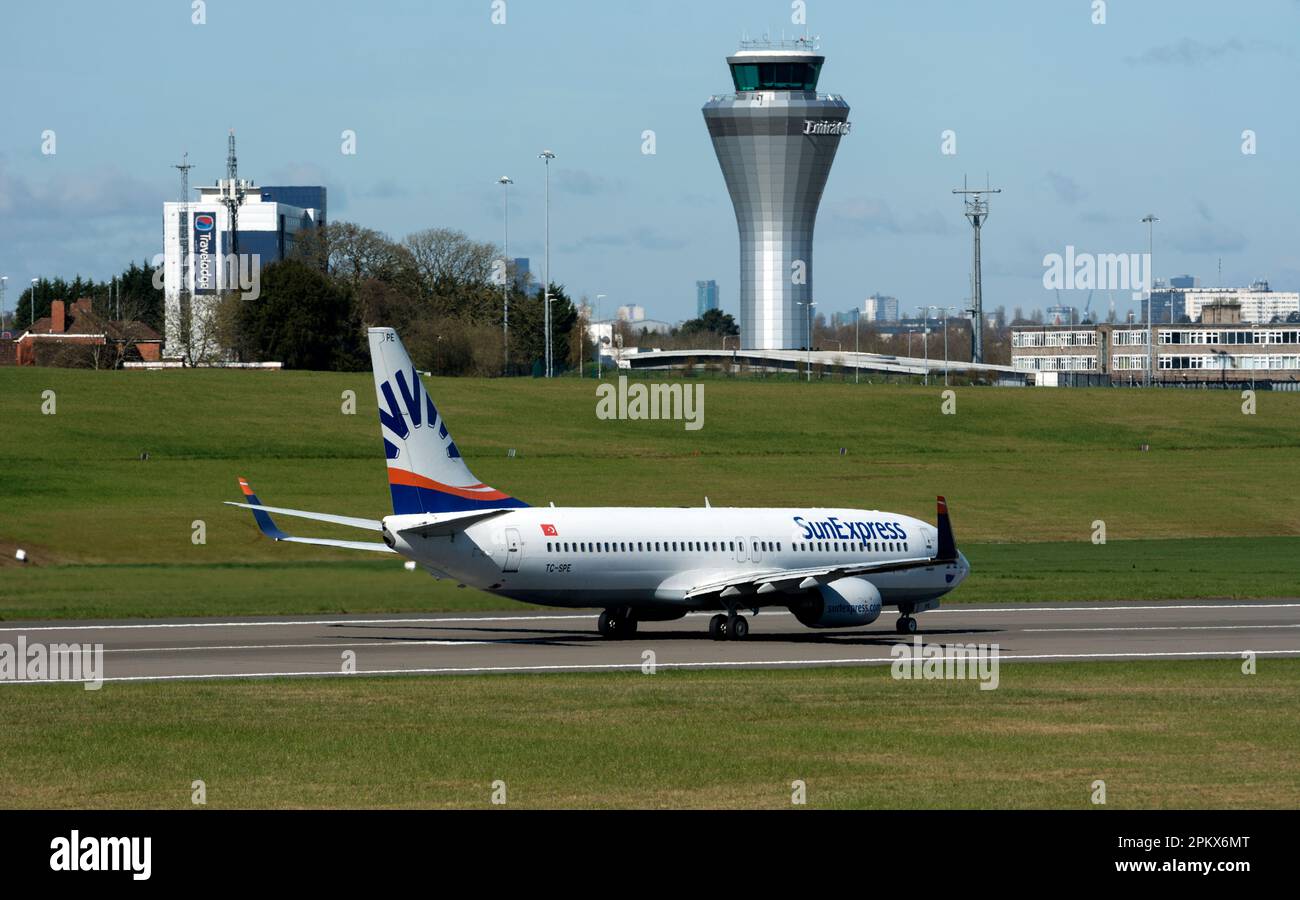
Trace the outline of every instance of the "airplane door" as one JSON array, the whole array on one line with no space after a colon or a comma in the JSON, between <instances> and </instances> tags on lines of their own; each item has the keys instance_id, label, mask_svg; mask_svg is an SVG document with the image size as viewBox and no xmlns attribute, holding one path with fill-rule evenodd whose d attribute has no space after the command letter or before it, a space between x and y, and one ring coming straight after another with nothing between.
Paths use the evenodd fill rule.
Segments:
<instances>
[{"instance_id":1,"label":"airplane door","mask_svg":"<svg viewBox=\"0 0 1300 900\"><path fill-rule=\"evenodd\" d=\"M750 543L750 557L753 562L757 563L761 562L762 556L761 545L757 537L751 536Z\"/></svg>"},{"instance_id":2,"label":"airplane door","mask_svg":"<svg viewBox=\"0 0 1300 900\"><path fill-rule=\"evenodd\" d=\"M505 528L506 555L503 572L517 572L522 553L520 535L517 528Z\"/></svg>"},{"instance_id":3,"label":"airplane door","mask_svg":"<svg viewBox=\"0 0 1300 900\"><path fill-rule=\"evenodd\" d=\"M925 543L927 551L929 551L929 555L932 557L934 553L934 539L931 531L927 529L923 531L925 538Z\"/></svg>"},{"instance_id":4,"label":"airplane door","mask_svg":"<svg viewBox=\"0 0 1300 900\"><path fill-rule=\"evenodd\" d=\"M748 554L743 536L735 536L736 546L735 558L737 562L746 562L748 558Z\"/></svg>"}]
</instances>

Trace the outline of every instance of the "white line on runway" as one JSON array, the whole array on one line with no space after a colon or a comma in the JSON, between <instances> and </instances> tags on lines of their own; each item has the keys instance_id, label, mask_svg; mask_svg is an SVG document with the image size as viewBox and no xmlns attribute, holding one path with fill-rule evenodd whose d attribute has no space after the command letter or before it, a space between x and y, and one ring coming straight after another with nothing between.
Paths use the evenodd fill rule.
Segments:
<instances>
[{"instance_id":1,"label":"white line on runway","mask_svg":"<svg viewBox=\"0 0 1300 900\"><path fill-rule=\"evenodd\" d=\"M595 612L575 615L537 615L449 618L438 617L378 619L347 619L213 622L178 623L143 623L63 626L59 625L0 627L0 632L11 631L31 632L43 631L121 630L128 629L168 629L241 627L386 625L413 624L529 621L588 619L595 617Z\"/></svg>"},{"instance_id":2,"label":"white line on runway","mask_svg":"<svg viewBox=\"0 0 1300 900\"><path fill-rule=\"evenodd\" d=\"M1019 629L1023 633L1063 633L1086 632L1130 632L1141 631L1230 630L1291 629L1300 628L1300 623L1292 624L1219 625L1189 626L1126 626L1059 628L1033 628Z\"/></svg>"},{"instance_id":3,"label":"white line on runway","mask_svg":"<svg viewBox=\"0 0 1300 900\"><path fill-rule=\"evenodd\" d=\"M479 674L643 669L645 662L627 663L482 667L414 668L369 670L346 673L337 670L298 672L222 673L175 675L105 677L99 680L107 682L210 680L245 678L300 677L355 677L361 675L398 675L475 673ZM1032 654L999 656L1000 662L1047 660L1130 659L1151 659L1181 657L1242 658L1244 654L1285 656L1300 656L1300 650L1243 650L1155 652L1149 653ZM891 664L895 661L888 657L865 658L772 660L657 663L655 668L756 668L771 667ZM70 679L61 681L0 680L0 684L78 683ZM968 659L964 656L933 657L937 661Z\"/></svg>"},{"instance_id":4,"label":"white line on runway","mask_svg":"<svg viewBox=\"0 0 1300 900\"><path fill-rule=\"evenodd\" d=\"M532 638L511 638L496 640L466 640L444 639L375 641L371 642L340 641L331 643L304 643L229 645L201 645L170 647L108 648L104 653L155 653L209 651L231 651L281 649L315 649L369 647L397 648L423 646L462 646L513 645L532 642ZM1102 627L1019 629L1023 633L1124 632L1129 631L1298 629L1300 623L1290 624L1177 626ZM857 637L870 632L853 631L840 635L827 635L832 639L838 637ZM643 638L651 639L655 632L642 633Z\"/></svg>"},{"instance_id":5,"label":"white line on runway","mask_svg":"<svg viewBox=\"0 0 1300 900\"><path fill-rule=\"evenodd\" d=\"M154 653L201 651L226 651L280 649L314 649L329 648L346 649L358 647L392 647L396 648L420 646L479 646L497 643L510 644L519 643L519 639L498 641L470 640L410 640L366 642L307 643L239 645L211 646L200 645L177 647L154 647L105 649L103 653Z\"/></svg>"},{"instance_id":6,"label":"white line on runway","mask_svg":"<svg viewBox=\"0 0 1300 900\"><path fill-rule=\"evenodd\" d=\"M584 620L595 618L595 612L576 614L529 614L506 616L438 617L405 618L235 621L176 623L146 623L81 625L0 626L0 632L77 631L143 629L165 629L243 627L394 625L441 623L446 624L535 621ZM922 615L975 613L1004 615L1025 612L1172 611L1176 610L1279 609L1300 607L1300 603L1290 602L1274 603L1270 602L1222 603L1208 601L1203 603L1174 605L1066 606L1043 606L1031 605L984 608L955 605L927 612ZM791 615L788 610L766 609L764 615ZM713 611L688 612L688 616L711 616ZM897 610L884 610L882 614L897 615Z\"/></svg>"}]
</instances>

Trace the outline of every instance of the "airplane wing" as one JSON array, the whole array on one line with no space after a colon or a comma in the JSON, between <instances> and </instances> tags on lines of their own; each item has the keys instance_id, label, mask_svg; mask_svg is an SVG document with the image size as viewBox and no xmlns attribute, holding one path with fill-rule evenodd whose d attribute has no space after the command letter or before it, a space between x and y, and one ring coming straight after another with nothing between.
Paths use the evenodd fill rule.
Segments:
<instances>
[{"instance_id":1,"label":"airplane wing","mask_svg":"<svg viewBox=\"0 0 1300 900\"><path fill-rule=\"evenodd\" d=\"M250 509L261 532L269 538L278 541L328 546L349 549L391 553L395 552L384 543L296 537L283 532L271 519L270 512L344 525L379 532L382 527L381 521L273 507L263 506L245 479L239 478L239 484L248 502L243 504L226 501L226 505Z\"/></svg>"},{"instance_id":2,"label":"airplane wing","mask_svg":"<svg viewBox=\"0 0 1300 900\"><path fill-rule=\"evenodd\" d=\"M881 574L936 565L942 561L927 557L881 562L864 562L798 569L771 569L748 572L694 585L685 592L685 599L691 599L711 594L726 598L747 595L764 595L776 593L794 593L807 590L840 578L858 575Z\"/></svg>"}]
</instances>

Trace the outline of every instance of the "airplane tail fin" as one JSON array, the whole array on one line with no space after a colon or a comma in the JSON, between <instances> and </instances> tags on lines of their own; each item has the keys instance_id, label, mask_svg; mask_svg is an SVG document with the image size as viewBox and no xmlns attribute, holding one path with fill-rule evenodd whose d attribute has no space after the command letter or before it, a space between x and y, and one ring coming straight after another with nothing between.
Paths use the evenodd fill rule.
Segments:
<instances>
[{"instance_id":1,"label":"airplane tail fin","mask_svg":"<svg viewBox=\"0 0 1300 900\"><path fill-rule=\"evenodd\" d=\"M370 328L369 338L376 393L394 514L440 513L526 507L526 503L482 483L470 472L438 411L423 385L397 333L392 328Z\"/></svg>"},{"instance_id":2,"label":"airplane tail fin","mask_svg":"<svg viewBox=\"0 0 1300 900\"><path fill-rule=\"evenodd\" d=\"M955 560L958 558L955 540L949 516L945 497L937 496L937 528L938 534L936 559L943 561Z\"/></svg>"}]
</instances>

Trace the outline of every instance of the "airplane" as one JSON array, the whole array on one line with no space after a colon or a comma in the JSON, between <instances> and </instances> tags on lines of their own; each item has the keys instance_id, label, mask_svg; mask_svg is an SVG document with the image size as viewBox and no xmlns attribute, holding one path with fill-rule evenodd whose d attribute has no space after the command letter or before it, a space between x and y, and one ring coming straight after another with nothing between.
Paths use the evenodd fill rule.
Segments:
<instances>
[{"instance_id":1,"label":"airplane","mask_svg":"<svg viewBox=\"0 0 1300 900\"><path fill-rule=\"evenodd\" d=\"M226 504L250 509L261 532L273 540L401 555L436 576L515 600L558 607L599 608L598 633L609 640L629 638L640 622L676 620L693 611L716 611L707 630L713 640L743 640L750 627L741 610L787 608L802 625L816 629L866 626L878 619L883 606L898 607L897 632L916 634L916 613L933 609L970 574L969 562L956 546L945 499L937 497L937 525L897 513L845 508L734 508L712 507L676 508L534 506L478 480L471 473L395 330L371 327L368 333L393 512L379 520L264 506L244 477L238 480L246 502ZM357 541L290 536L277 526L271 515L310 519L369 531L381 540Z\"/></svg>"}]
</instances>

